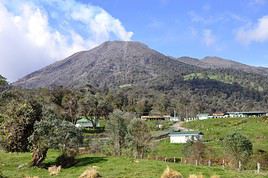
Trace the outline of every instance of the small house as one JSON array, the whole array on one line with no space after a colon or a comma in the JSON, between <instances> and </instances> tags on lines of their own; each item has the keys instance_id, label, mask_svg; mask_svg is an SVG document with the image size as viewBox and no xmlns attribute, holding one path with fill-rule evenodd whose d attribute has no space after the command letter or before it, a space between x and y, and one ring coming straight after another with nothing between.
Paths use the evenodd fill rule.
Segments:
<instances>
[{"instance_id":1,"label":"small house","mask_svg":"<svg viewBox=\"0 0 268 178\"><path fill-rule=\"evenodd\" d=\"M190 131L186 131L184 132L172 132L169 134L170 138L170 143L187 143L187 141L195 141L202 140L203 136L203 133L202 132Z\"/></svg>"},{"instance_id":2,"label":"small house","mask_svg":"<svg viewBox=\"0 0 268 178\"><path fill-rule=\"evenodd\" d=\"M208 113L204 113L202 114L198 114L197 117L199 120L205 120L209 118L209 114Z\"/></svg>"},{"instance_id":3,"label":"small house","mask_svg":"<svg viewBox=\"0 0 268 178\"><path fill-rule=\"evenodd\" d=\"M92 128L93 126L92 122L89 120L85 118L82 118L78 120L77 121L75 126L79 128ZM95 125L98 127L101 125L98 123Z\"/></svg>"}]
</instances>

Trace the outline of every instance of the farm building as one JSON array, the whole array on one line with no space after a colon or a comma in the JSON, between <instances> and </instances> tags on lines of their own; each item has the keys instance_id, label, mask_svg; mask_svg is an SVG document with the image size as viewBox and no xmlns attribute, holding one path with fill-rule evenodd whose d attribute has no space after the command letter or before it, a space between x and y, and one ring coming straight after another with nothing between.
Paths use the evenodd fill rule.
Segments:
<instances>
[{"instance_id":1,"label":"farm building","mask_svg":"<svg viewBox=\"0 0 268 178\"><path fill-rule=\"evenodd\" d=\"M170 117L172 116L168 115L163 115L165 116L161 115L154 115L152 116L141 116L141 119L144 120L170 120Z\"/></svg>"},{"instance_id":2,"label":"farm building","mask_svg":"<svg viewBox=\"0 0 268 178\"><path fill-rule=\"evenodd\" d=\"M249 117L253 116L255 117L268 116L268 113L263 111L253 111L249 112L227 112L228 116L231 117Z\"/></svg>"},{"instance_id":3,"label":"farm building","mask_svg":"<svg viewBox=\"0 0 268 178\"><path fill-rule=\"evenodd\" d=\"M197 116L198 120L204 120L209 118L209 114L208 113L204 113L202 114L198 114Z\"/></svg>"},{"instance_id":4,"label":"farm building","mask_svg":"<svg viewBox=\"0 0 268 178\"><path fill-rule=\"evenodd\" d=\"M203 137L203 133L201 132L191 131L187 131L185 132L172 132L169 134L170 138L170 143L187 143L187 141L194 141L201 140Z\"/></svg>"}]
</instances>

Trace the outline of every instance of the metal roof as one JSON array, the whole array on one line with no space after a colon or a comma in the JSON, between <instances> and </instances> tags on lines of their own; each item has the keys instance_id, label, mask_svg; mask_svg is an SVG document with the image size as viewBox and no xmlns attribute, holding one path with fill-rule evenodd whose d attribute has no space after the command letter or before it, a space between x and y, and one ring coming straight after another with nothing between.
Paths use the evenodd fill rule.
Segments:
<instances>
[{"instance_id":1,"label":"metal roof","mask_svg":"<svg viewBox=\"0 0 268 178\"><path fill-rule=\"evenodd\" d=\"M178 132L172 131L174 132L170 132L169 135L173 134L174 135L205 135L201 132L197 131L186 131Z\"/></svg>"}]
</instances>

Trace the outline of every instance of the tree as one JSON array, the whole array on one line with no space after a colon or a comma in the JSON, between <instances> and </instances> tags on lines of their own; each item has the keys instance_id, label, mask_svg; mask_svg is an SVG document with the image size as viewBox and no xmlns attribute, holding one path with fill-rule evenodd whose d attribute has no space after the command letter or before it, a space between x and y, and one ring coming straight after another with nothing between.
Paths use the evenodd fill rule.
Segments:
<instances>
[{"instance_id":1,"label":"tree","mask_svg":"<svg viewBox=\"0 0 268 178\"><path fill-rule=\"evenodd\" d=\"M202 141L198 140L199 141L188 141L184 146L183 150L184 156L193 161L197 161L199 162L203 160L205 158L206 154L206 146Z\"/></svg>"},{"instance_id":2,"label":"tree","mask_svg":"<svg viewBox=\"0 0 268 178\"><path fill-rule=\"evenodd\" d=\"M3 86L8 84L6 80L6 78L4 78L1 74L0 76L0 86Z\"/></svg>"},{"instance_id":3,"label":"tree","mask_svg":"<svg viewBox=\"0 0 268 178\"><path fill-rule=\"evenodd\" d=\"M58 119L56 115L50 113L46 115L46 119L44 119L34 125L34 130L33 134L29 138L29 140L32 145L32 166L40 166L42 162L46 157L47 151L51 148L60 150L61 154L57 159L58 163L64 167L69 166L74 163L74 158L76 155L79 147L82 143L83 139L81 131L77 128L70 122L64 120Z\"/></svg>"},{"instance_id":4,"label":"tree","mask_svg":"<svg viewBox=\"0 0 268 178\"><path fill-rule=\"evenodd\" d=\"M225 151L230 157L233 162L234 165L237 165L239 161L240 161L245 164L249 159L253 152L253 147L251 141L247 138L239 133L234 133L226 136L223 140Z\"/></svg>"},{"instance_id":5,"label":"tree","mask_svg":"<svg viewBox=\"0 0 268 178\"><path fill-rule=\"evenodd\" d=\"M126 113L125 113L120 110L115 110L114 112L109 115L109 120L106 127L108 134L109 132L109 137L111 138L114 150L115 155L119 155L119 157L122 153L122 148L126 146L126 141L125 141L127 133L127 126L129 122L130 117L129 119Z\"/></svg>"},{"instance_id":6,"label":"tree","mask_svg":"<svg viewBox=\"0 0 268 178\"><path fill-rule=\"evenodd\" d=\"M103 117L107 118L110 112L112 112L113 109L109 103L104 100L101 96L97 95L93 95L90 93L85 93L81 99L79 101L79 106L78 113L82 116L91 121L93 128L95 129L97 128L97 124L100 118Z\"/></svg>"},{"instance_id":7,"label":"tree","mask_svg":"<svg viewBox=\"0 0 268 178\"><path fill-rule=\"evenodd\" d=\"M151 135L149 127L146 123L145 121L138 119L133 119L130 123L128 127L128 136L129 144L132 149L135 156L142 158L144 157L144 155L149 148L151 141L152 138Z\"/></svg>"},{"instance_id":8,"label":"tree","mask_svg":"<svg viewBox=\"0 0 268 178\"><path fill-rule=\"evenodd\" d=\"M32 134L35 121L39 121L42 117L42 107L39 103L34 100L30 100L32 101L21 101L23 102L16 101L12 101L8 104L6 112L4 114L4 119L1 131L2 133L3 141L2 143L3 147L6 151L13 152L24 152L28 150L29 143L28 141L28 137Z\"/></svg>"}]
</instances>

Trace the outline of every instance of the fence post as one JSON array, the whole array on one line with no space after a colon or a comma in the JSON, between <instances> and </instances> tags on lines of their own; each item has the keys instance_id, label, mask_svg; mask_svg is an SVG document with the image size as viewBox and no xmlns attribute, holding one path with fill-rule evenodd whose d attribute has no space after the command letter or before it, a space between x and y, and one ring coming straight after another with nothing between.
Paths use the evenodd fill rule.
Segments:
<instances>
[{"instance_id":1,"label":"fence post","mask_svg":"<svg viewBox=\"0 0 268 178\"><path fill-rule=\"evenodd\" d=\"M174 156L174 163L176 163L176 158Z\"/></svg>"},{"instance_id":2,"label":"fence post","mask_svg":"<svg viewBox=\"0 0 268 178\"><path fill-rule=\"evenodd\" d=\"M208 165L210 168L211 164L211 160L208 161Z\"/></svg>"},{"instance_id":3,"label":"fence post","mask_svg":"<svg viewBox=\"0 0 268 178\"><path fill-rule=\"evenodd\" d=\"M257 163L257 173L259 174L260 173L260 169L261 167L260 163Z\"/></svg>"},{"instance_id":4,"label":"fence post","mask_svg":"<svg viewBox=\"0 0 268 178\"><path fill-rule=\"evenodd\" d=\"M241 171L242 165L240 159L238 163L239 165L237 166L239 166L238 170Z\"/></svg>"},{"instance_id":5,"label":"fence post","mask_svg":"<svg viewBox=\"0 0 268 178\"><path fill-rule=\"evenodd\" d=\"M198 165L198 161L196 159L195 163L197 167Z\"/></svg>"},{"instance_id":6,"label":"fence post","mask_svg":"<svg viewBox=\"0 0 268 178\"><path fill-rule=\"evenodd\" d=\"M224 158L222 164L224 170L225 167L225 162Z\"/></svg>"}]
</instances>

